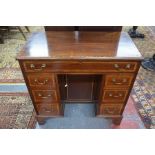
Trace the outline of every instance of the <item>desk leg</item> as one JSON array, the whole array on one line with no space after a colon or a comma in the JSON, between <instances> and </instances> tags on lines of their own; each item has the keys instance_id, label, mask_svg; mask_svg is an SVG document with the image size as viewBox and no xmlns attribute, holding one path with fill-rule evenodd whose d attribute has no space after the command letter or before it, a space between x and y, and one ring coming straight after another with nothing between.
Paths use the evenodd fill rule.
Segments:
<instances>
[{"instance_id":1,"label":"desk leg","mask_svg":"<svg viewBox=\"0 0 155 155\"><path fill-rule=\"evenodd\" d=\"M41 125L45 124L46 121L45 120L46 118L38 116L36 116L37 122L38 122L40 126Z\"/></svg>"},{"instance_id":2,"label":"desk leg","mask_svg":"<svg viewBox=\"0 0 155 155\"><path fill-rule=\"evenodd\" d=\"M118 125L120 125L122 120L123 116L119 116L121 117L113 118L112 120L113 124Z\"/></svg>"}]
</instances>

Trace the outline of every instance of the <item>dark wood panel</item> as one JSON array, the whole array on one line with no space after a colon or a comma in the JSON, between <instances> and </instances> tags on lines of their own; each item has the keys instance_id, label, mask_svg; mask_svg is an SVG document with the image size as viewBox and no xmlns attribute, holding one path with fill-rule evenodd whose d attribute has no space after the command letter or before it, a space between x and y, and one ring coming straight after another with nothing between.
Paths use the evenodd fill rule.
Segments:
<instances>
[{"instance_id":1,"label":"dark wood panel","mask_svg":"<svg viewBox=\"0 0 155 155\"><path fill-rule=\"evenodd\" d=\"M97 101L99 98L100 85L101 79L101 75L81 75L78 74L74 75L60 75L58 76L59 80L59 84L61 100L65 101L66 102L80 102L80 103Z\"/></svg>"},{"instance_id":2,"label":"dark wood panel","mask_svg":"<svg viewBox=\"0 0 155 155\"><path fill-rule=\"evenodd\" d=\"M101 31L110 32L120 32L122 30L122 26L79 26L78 30L79 28L79 31L98 31L103 32Z\"/></svg>"},{"instance_id":3,"label":"dark wood panel","mask_svg":"<svg viewBox=\"0 0 155 155\"><path fill-rule=\"evenodd\" d=\"M64 74L60 75L57 75L59 87L60 93L60 97L61 101L67 100L67 86L66 88L67 84L66 86L67 82L66 84L67 76L67 74L64 75Z\"/></svg>"},{"instance_id":4,"label":"dark wood panel","mask_svg":"<svg viewBox=\"0 0 155 155\"><path fill-rule=\"evenodd\" d=\"M122 26L45 26L45 31L120 31L122 30Z\"/></svg>"},{"instance_id":5,"label":"dark wood panel","mask_svg":"<svg viewBox=\"0 0 155 155\"><path fill-rule=\"evenodd\" d=\"M78 101L83 100L92 101L93 95L93 88L94 80L94 76L88 75L68 75L67 78L67 86L68 84L67 93L67 99L69 100L73 100Z\"/></svg>"},{"instance_id":6,"label":"dark wood panel","mask_svg":"<svg viewBox=\"0 0 155 155\"><path fill-rule=\"evenodd\" d=\"M45 31L74 31L75 27L74 29L74 26L45 26Z\"/></svg>"}]
</instances>

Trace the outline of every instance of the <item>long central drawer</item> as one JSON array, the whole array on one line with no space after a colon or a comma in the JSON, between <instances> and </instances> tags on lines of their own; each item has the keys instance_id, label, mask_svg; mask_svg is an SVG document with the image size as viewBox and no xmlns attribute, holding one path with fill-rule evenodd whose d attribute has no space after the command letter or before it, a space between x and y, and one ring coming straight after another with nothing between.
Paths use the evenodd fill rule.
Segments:
<instances>
[{"instance_id":1,"label":"long central drawer","mask_svg":"<svg viewBox=\"0 0 155 155\"><path fill-rule=\"evenodd\" d=\"M137 62L123 61L124 62L114 61L111 62L107 61L102 62L100 61L59 61L41 60L39 61L25 61L23 62L23 66L26 72L91 72L98 73L106 71L107 72L133 72L136 70L137 66Z\"/></svg>"}]
</instances>

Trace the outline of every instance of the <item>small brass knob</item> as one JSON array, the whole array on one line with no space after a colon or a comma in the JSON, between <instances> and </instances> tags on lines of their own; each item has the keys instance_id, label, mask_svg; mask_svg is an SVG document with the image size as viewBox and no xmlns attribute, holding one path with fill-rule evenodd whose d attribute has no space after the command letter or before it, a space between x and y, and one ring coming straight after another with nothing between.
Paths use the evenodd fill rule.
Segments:
<instances>
[{"instance_id":1,"label":"small brass knob","mask_svg":"<svg viewBox=\"0 0 155 155\"><path fill-rule=\"evenodd\" d=\"M111 97L114 95L111 93L108 95Z\"/></svg>"},{"instance_id":2,"label":"small brass knob","mask_svg":"<svg viewBox=\"0 0 155 155\"><path fill-rule=\"evenodd\" d=\"M112 82L116 82L116 79L114 78L112 78Z\"/></svg>"},{"instance_id":3,"label":"small brass knob","mask_svg":"<svg viewBox=\"0 0 155 155\"><path fill-rule=\"evenodd\" d=\"M121 98L123 96L120 92L119 95Z\"/></svg>"},{"instance_id":4,"label":"small brass knob","mask_svg":"<svg viewBox=\"0 0 155 155\"><path fill-rule=\"evenodd\" d=\"M41 97L43 95L39 93L38 96Z\"/></svg>"},{"instance_id":5,"label":"small brass knob","mask_svg":"<svg viewBox=\"0 0 155 155\"><path fill-rule=\"evenodd\" d=\"M123 83L127 82L127 79L124 78L123 81Z\"/></svg>"}]
</instances>

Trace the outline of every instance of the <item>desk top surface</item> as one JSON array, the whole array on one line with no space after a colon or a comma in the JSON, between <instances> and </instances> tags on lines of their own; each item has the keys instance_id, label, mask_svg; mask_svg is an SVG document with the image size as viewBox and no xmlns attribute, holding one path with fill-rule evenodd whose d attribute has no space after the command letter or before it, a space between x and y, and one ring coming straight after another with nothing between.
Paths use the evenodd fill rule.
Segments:
<instances>
[{"instance_id":1,"label":"desk top surface","mask_svg":"<svg viewBox=\"0 0 155 155\"><path fill-rule=\"evenodd\" d=\"M109 39L107 40L103 39L102 34L102 32L69 32L58 32L54 31L52 32L43 32L33 33L31 37L30 37L22 51L18 54L17 59L42 59L63 60L79 60L83 59L94 60L116 59L131 60L142 60L143 58L133 42L127 33L122 32L120 38L118 45L118 48L114 47L117 45L114 42ZM87 36L88 37L83 37L83 36Z\"/></svg>"}]
</instances>

